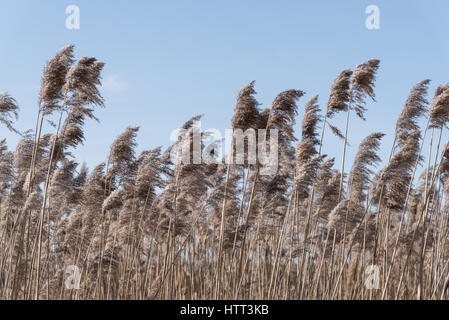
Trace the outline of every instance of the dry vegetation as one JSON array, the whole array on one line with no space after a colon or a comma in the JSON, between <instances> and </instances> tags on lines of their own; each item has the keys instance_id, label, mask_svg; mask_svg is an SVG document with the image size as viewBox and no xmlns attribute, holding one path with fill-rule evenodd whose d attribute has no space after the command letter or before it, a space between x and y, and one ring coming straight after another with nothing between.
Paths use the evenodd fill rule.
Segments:
<instances>
[{"instance_id":1,"label":"dry vegetation","mask_svg":"<svg viewBox=\"0 0 449 320\"><path fill-rule=\"evenodd\" d=\"M56 54L46 65L42 79L35 130L23 133L15 151L9 151L4 140L0 141L0 299L426 299L446 299L449 280L448 216L449 212L449 150L441 140L441 134L449 119L449 85L438 87L431 102L427 101L428 80L421 81L412 89L397 123L390 159L384 167L374 172L383 133L373 133L362 140L350 171L334 169L334 159L322 154L326 133L331 132L342 138L342 164L345 160L349 121L356 116L364 119L366 99L374 99L374 85L379 61L374 59L357 66L354 70L344 70L334 81L325 113L319 108L316 96L306 103L300 140L295 138L293 129L298 111L297 102L304 92L293 89L279 93L270 109L260 110L255 97L254 82L242 89L238 95L232 125L236 129L279 129L279 169L274 176L260 175L259 165L195 164L173 164L170 159L170 148L164 152L159 148L135 154L137 128L131 126L113 142L107 161L89 171L77 163L71 153L84 140L83 127L86 119L95 117L95 108L103 106L103 100L98 90L103 64L94 58L73 59L73 46L68 46ZM17 102L6 93L0 96L0 123L11 130L18 111ZM76 264L81 270L81 289L69 290L65 287L66 267ZM365 285L365 269L370 265L379 266L381 288L370 291ZM424 135L431 135L433 153L424 158L421 154ZM340 130L330 122L339 112L347 119ZM42 131L48 119L56 119L49 134ZM191 130L195 117L183 125L184 130ZM426 117L429 125L421 129L418 122Z\"/></svg>"}]
</instances>

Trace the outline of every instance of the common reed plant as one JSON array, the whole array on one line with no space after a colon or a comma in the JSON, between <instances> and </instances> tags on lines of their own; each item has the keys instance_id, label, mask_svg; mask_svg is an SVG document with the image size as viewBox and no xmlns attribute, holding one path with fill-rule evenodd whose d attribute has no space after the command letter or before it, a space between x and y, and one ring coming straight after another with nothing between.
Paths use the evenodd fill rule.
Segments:
<instances>
[{"instance_id":1,"label":"common reed plant","mask_svg":"<svg viewBox=\"0 0 449 320\"><path fill-rule=\"evenodd\" d=\"M441 140L449 119L449 85L438 86L430 103L428 95L430 80L423 80L412 88L397 121L389 158L380 169L379 148L386 143L384 133L367 133L360 143L351 168L345 173L348 142L356 140L350 129L351 114L366 121L367 99L375 99L375 83L380 61L371 59L339 74L331 86L331 92L323 111L316 95L303 104L304 91L297 89L283 91L275 98L271 107L262 110L257 100L256 83L252 82L238 92L231 128L243 130L278 129L278 170L270 175L261 174L264 164L247 160L242 163L188 163L173 160L173 149L179 159L193 159L192 147L199 136L202 150L208 150L212 158L214 148L204 145L209 133L199 131L195 124L202 116L196 116L180 126L185 136L166 149L159 147L136 153L138 127L129 127L114 140L104 162L91 169L75 160L74 150L87 139L84 133L85 119L96 119L95 110L105 104L100 92L103 63L94 58L75 59L73 44L57 52L45 65L38 100L35 129L20 133L14 127L19 108L16 100L7 94L0 95L0 125L21 136L15 150L9 150L5 139L0 141L0 299L335 299L448 299L449 291L449 146ZM341 154L330 156L322 153L328 130L343 140ZM69 266L76 266L80 277L79 288L67 285ZM429 155L423 155L425 136L430 137ZM338 112L346 115L343 124L335 123ZM243 149L247 158L250 139L247 134ZM341 169L336 168L334 156L343 158ZM230 148L240 148L234 139ZM256 136L260 148L264 143ZM419 125L427 119L427 126Z\"/></svg>"}]
</instances>

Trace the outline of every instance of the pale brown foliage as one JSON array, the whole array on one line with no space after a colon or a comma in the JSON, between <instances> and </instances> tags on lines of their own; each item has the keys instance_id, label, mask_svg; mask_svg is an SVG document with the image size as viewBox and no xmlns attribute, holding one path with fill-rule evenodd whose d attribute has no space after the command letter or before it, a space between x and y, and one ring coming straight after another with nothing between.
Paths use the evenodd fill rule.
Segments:
<instances>
[{"instance_id":1,"label":"pale brown foliage","mask_svg":"<svg viewBox=\"0 0 449 320\"><path fill-rule=\"evenodd\" d=\"M286 90L276 96L270 108L259 110L254 80L239 91L231 123L233 129L279 129L279 168L270 176L260 175L260 164L229 165L224 163L182 163L171 159L172 151L178 159L193 159L192 147L195 135L200 138L202 150L212 153L213 147L204 145L209 133L199 131L194 125L202 116L195 116L179 127L185 134L165 150L161 147L136 152L139 127L128 127L112 142L107 160L89 171L86 165L80 166L72 152L89 138L84 129L87 119L95 119L94 108L105 105L100 93L102 63L95 58L74 59L72 45L62 49L46 64L41 84L36 132L25 131L14 150L9 151L5 140L0 140L0 299L377 299L411 299L417 297L431 299L444 297L447 284L449 205L449 149L447 145L435 154L422 174L416 171L422 159L421 119L429 115L430 130L443 129L449 119L448 86L439 86L428 111L427 93L429 80L422 81L413 87L397 121L391 157L381 170L374 169L381 159L378 154L383 133L371 133L360 144L349 175L334 168L335 160L320 153L326 142L324 133L328 127L344 140L357 140L327 121L343 111L365 119L367 98L375 99L374 87L379 61L373 58L351 70L343 70L332 85L329 99L323 115L318 103L318 96L311 97L305 105L299 142L295 135L299 99L305 94L300 90ZM16 100L4 93L0 98L0 122L10 130L19 113ZM64 287L66 266L77 265L82 271L81 290L73 291ZM370 291L364 285L366 278L365 270L368 265L380 266L382 290ZM56 132L46 132L41 123L57 110L60 117ZM345 193L341 190L344 177L348 179Z\"/></svg>"}]
</instances>

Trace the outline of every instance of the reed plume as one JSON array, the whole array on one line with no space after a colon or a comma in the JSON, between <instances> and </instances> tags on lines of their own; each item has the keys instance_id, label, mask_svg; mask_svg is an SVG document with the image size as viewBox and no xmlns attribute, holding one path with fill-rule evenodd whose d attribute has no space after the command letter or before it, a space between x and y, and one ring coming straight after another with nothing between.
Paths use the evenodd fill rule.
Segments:
<instances>
[{"instance_id":1,"label":"reed plume","mask_svg":"<svg viewBox=\"0 0 449 320\"><path fill-rule=\"evenodd\" d=\"M8 129L17 133L17 131L13 126L13 121L18 119L18 112L19 108L17 104L16 100L6 93L2 93L1 95L0 93L0 123L1 123Z\"/></svg>"},{"instance_id":2,"label":"reed plume","mask_svg":"<svg viewBox=\"0 0 449 320\"><path fill-rule=\"evenodd\" d=\"M376 168L380 161L380 143L384 135L375 131L360 142L350 173L345 173L346 147L357 132L349 131L350 113L365 121L368 99L373 100L379 60L371 59L351 70L343 70L333 82L326 109L322 111L315 95L306 103L298 140L295 135L299 100L305 93L299 90L286 90L276 96L270 108L261 109L256 97L255 82L250 82L238 92L231 124L233 129L243 131L243 163L224 163L217 152L223 141L210 141L210 132L201 132L196 124L203 116L194 116L179 127L181 134L171 146L137 150L138 127L128 127L113 140L104 162L90 169L77 158L77 148L90 139L85 128L89 119L97 120L97 108L106 105L100 90L104 64L95 58L74 59L74 45L69 45L56 53L46 64L42 75L35 129L22 132L16 145L9 149L5 139L0 139L0 299L69 299L73 300L106 299L317 299L447 299L449 246L449 149L447 144L440 149L448 119L448 84L437 87L429 109L427 94L431 80L423 80L412 88L397 121L389 159L380 170ZM278 168L267 175L261 173L271 164L248 158L254 142L258 152L275 153L267 141L276 134L271 130L278 130ZM0 123L13 132L19 105L11 96L3 93L0 97ZM335 168L335 157L324 155L326 128L344 140L341 171ZM379 266L381 290L370 290L365 286L367 266ZM81 273L80 290L73 290L65 286L69 266L77 266ZM430 136L429 157L421 155L428 132ZM242 143L234 137L232 151L241 151ZM429 124L421 131L421 121L427 118ZM342 125L338 116L345 113L346 122ZM265 139L258 132L268 128Z\"/></svg>"}]
</instances>

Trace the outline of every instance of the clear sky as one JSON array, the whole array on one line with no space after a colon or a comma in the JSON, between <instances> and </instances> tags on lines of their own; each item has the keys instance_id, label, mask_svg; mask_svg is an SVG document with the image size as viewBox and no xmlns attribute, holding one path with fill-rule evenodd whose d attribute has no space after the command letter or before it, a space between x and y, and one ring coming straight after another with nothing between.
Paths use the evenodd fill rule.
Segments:
<instances>
[{"instance_id":1,"label":"clear sky","mask_svg":"<svg viewBox=\"0 0 449 320\"><path fill-rule=\"evenodd\" d=\"M445 0L418 1L414 0L375 0L257 1L241 0L214 1L84 0L1 0L0 8L0 92L6 91L16 98L20 105L20 118L16 126L21 130L34 128L37 111L37 94L43 67L56 51L70 43L75 44L77 57L93 56L105 62L102 93L106 101L106 108L97 112L100 122L89 121L86 125L86 142L76 153L78 161L87 161L90 168L106 159L110 144L129 124L141 126L138 138L139 150L169 145L170 132L194 115L203 114L203 129L216 128L222 131L230 126L237 90L256 79L257 100L267 108L279 92L289 89L302 89L308 94L300 100L300 112L296 128L300 128L304 103L317 93L321 107L325 109L331 84L340 71L373 58L382 60L376 84L377 103L368 103L367 122L352 117L350 125L349 167L360 140L376 130L387 134L382 143L382 158L387 158L393 139L394 125L412 86L425 78L431 78L431 96L436 86L449 80L449 42L447 38L449 27L449 2ZM380 7L380 30L367 30L365 8L372 4ZM80 9L80 30L68 30L65 25L67 5L77 5ZM333 155L341 154L342 143L328 133L323 152ZM0 137L6 137L12 149L19 138L0 126ZM342 116L333 120L341 129L344 124Z\"/></svg>"}]
</instances>

